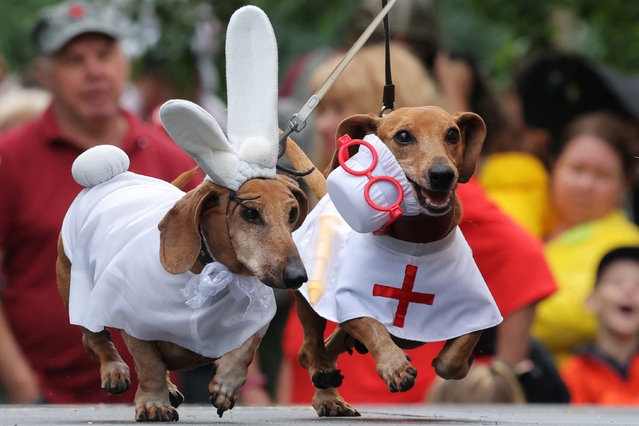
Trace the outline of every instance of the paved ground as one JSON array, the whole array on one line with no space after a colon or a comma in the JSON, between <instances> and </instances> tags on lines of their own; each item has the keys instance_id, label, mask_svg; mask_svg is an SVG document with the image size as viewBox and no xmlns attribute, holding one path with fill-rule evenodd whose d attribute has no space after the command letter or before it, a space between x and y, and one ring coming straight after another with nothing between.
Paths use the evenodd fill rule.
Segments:
<instances>
[{"instance_id":1,"label":"paved ground","mask_svg":"<svg viewBox=\"0 0 639 426\"><path fill-rule=\"evenodd\" d=\"M179 408L180 420L176 425L223 424L240 424L329 425L416 425L420 424L435 425L639 425L639 408L572 407L565 405L423 405L401 406L357 406L362 417L329 419L317 417L313 409L309 407L236 407L220 419L210 405L184 405ZM136 424L133 420L133 406L123 405L36 406L0 405L0 425L121 425Z\"/></svg>"}]
</instances>

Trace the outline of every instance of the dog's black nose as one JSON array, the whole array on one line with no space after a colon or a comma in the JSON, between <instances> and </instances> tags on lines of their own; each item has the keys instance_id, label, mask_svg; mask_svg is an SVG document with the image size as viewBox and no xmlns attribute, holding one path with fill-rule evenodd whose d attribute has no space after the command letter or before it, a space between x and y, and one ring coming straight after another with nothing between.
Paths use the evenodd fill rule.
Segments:
<instances>
[{"instance_id":1,"label":"dog's black nose","mask_svg":"<svg viewBox=\"0 0 639 426\"><path fill-rule=\"evenodd\" d=\"M295 289L299 288L302 284L308 280L307 276L306 271L301 260L299 256L289 257L284 273L283 280L286 288L291 289Z\"/></svg>"},{"instance_id":2,"label":"dog's black nose","mask_svg":"<svg viewBox=\"0 0 639 426\"><path fill-rule=\"evenodd\" d=\"M451 189L453 181L455 177L454 170L449 166L445 164L438 164L433 165L428 172L428 176L430 181L431 189L433 190L448 191Z\"/></svg>"}]
</instances>

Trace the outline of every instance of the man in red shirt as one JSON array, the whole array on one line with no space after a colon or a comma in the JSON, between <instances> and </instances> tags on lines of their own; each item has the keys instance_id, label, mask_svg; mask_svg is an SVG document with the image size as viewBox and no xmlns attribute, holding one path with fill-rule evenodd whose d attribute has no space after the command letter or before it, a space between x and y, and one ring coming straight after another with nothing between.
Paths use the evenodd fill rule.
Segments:
<instances>
[{"instance_id":1,"label":"man in red shirt","mask_svg":"<svg viewBox=\"0 0 639 426\"><path fill-rule=\"evenodd\" d=\"M72 1L44 9L32 35L42 55L38 62L38 74L43 85L52 95L52 103L45 112L34 120L0 135L0 251L4 284L0 280L0 383L10 403L25 403L41 401L55 403L100 402L132 402L134 391L111 397L100 389L99 364L85 352L80 329L70 325L55 279L56 243L66 210L81 189L71 176L71 163L84 150L99 144L112 144L121 147L131 159L131 171L170 181L196 164L162 132L143 123L139 118L120 108L119 101L128 77L129 66L118 41L118 18L113 10L90 3ZM114 342L133 371L133 363L118 334L113 332Z\"/></svg>"}]
</instances>

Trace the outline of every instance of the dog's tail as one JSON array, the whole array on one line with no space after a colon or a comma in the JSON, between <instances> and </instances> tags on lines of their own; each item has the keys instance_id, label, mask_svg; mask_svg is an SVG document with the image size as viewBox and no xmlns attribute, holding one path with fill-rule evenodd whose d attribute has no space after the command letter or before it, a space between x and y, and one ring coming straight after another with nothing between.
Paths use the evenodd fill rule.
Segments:
<instances>
[{"instance_id":1,"label":"dog's tail","mask_svg":"<svg viewBox=\"0 0 639 426\"><path fill-rule=\"evenodd\" d=\"M300 147L288 136L285 154L288 159L293 166L295 170L300 171L313 170L310 174L302 178L319 201L327 192L326 183L326 179L322 173L316 168L312 162Z\"/></svg>"},{"instance_id":2,"label":"dog's tail","mask_svg":"<svg viewBox=\"0 0 639 426\"><path fill-rule=\"evenodd\" d=\"M72 166L72 175L75 181L81 185L88 188L92 187L109 180L118 175L128 170L130 163L129 156L121 149L112 145L99 145L87 150L77 157Z\"/></svg>"}]
</instances>

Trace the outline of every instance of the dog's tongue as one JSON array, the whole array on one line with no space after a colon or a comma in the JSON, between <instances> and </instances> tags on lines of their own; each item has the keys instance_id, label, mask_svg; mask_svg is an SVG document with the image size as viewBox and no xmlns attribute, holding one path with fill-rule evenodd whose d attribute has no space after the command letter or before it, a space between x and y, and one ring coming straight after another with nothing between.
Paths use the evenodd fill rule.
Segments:
<instances>
[{"instance_id":1,"label":"dog's tongue","mask_svg":"<svg viewBox=\"0 0 639 426\"><path fill-rule=\"evenodd\" d=\"M452 191L429 191L423 188L422 187L421 193L425 199L428 203L434 206L440 207L446 206L449 202L452 196Z\"/></svg>"}]
</instances>

